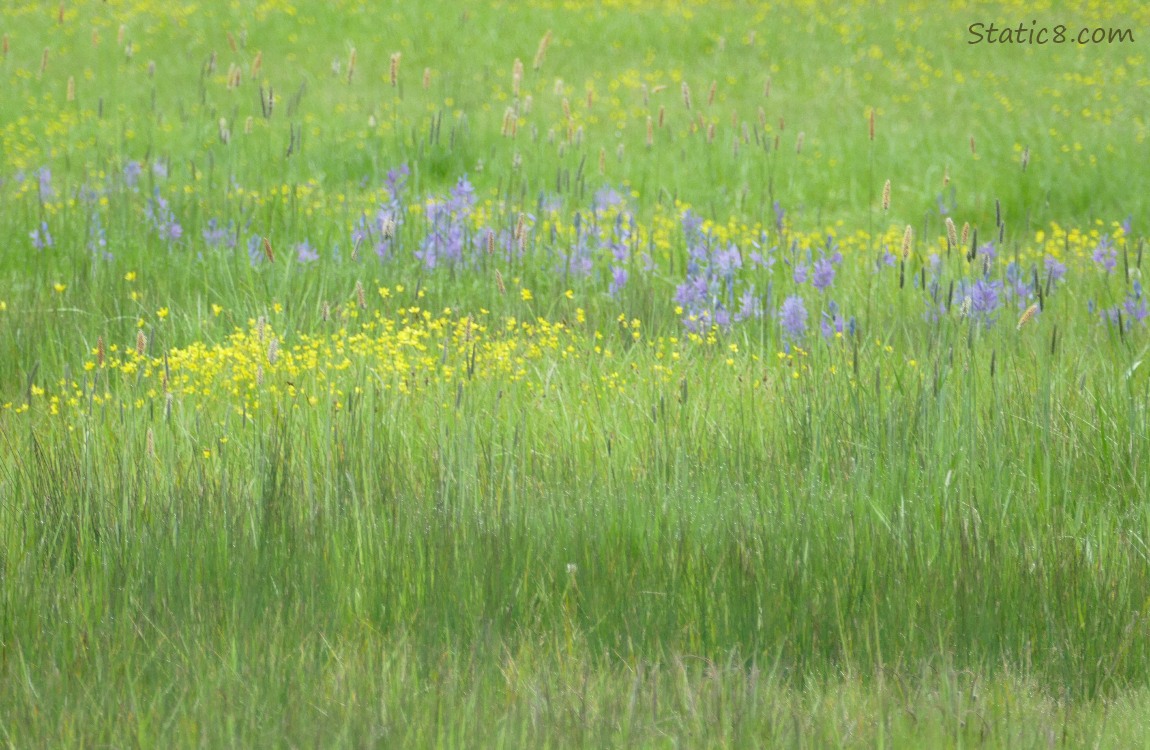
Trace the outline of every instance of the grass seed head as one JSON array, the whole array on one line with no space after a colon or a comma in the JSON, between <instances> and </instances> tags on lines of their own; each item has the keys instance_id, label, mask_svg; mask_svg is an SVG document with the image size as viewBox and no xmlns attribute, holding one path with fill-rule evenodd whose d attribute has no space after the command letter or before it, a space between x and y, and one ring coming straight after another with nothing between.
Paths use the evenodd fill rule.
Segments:
<instances>
[{"instance_id":1,"label":"grass seed head","mask_svg":"<svg viewBox=\"0 0 1150 750\"><path fill-rule=\"evenodd\" d=\"M957 231L954 221L948 216L945 221L948 242L951 247L957 247L959 243Z\"/></svg>"},{"instance_id":2,"label":"grass seed head","mask_svg":"<svg viewBox=\"0 0 1150 750\"><path fill-rule=\"evenodd\" d=\"M398 87L399 68L401 57L401 52L396 52L391 54L390 58L389 73L390 83L393 88Z\"/></svg>"},{"instance_id":3,"label":"grass seed head","mask_svg":"<svg viewBox=\"0 0 1150 750\"><path fill-rule=\"evenodd\" d=\"M913 240L913 231L912 226L908 224L905 229L902 244L902 258L904 261L908 259L912 246Z\"/></svg>"},{"instance_id":4,"label":"grass seed head","mask_svg":"<svg viewBox=\"0 0 1150 750\"><path fill-rule=\"evenodd\" d=\"M142 330L137 331L136 346L136 354L142 357L145 353L148 341L146 336Z\"/></svg>"},{"instance_id":5,"label":"grass seed head","mask_svg":"<svg viewBox=\"0 0 1150 750\"><path fill-rule=\"evenodd\" d=\"M891 197L891 182L888 178L884 184L882 195L882 209L884 212L889 210Z\"/></svg>"},{"instance_id":6,"label":"grass seed head","mask_svg":"<svg viewBox=\"0 0 1150 750\"><path fill-rule=\"evenodd\" d=\"M1020 330L1026 323L1032 319L1039 309L1039 305L1035 303L1027 307L1027 308L1022 314L1017 323L1016 330Z\"/></svg>"},{"instance_id":7,"label":"grass seed head","mask_svg":"<svg viewBox=\"0 0 1150 750\"><path fill-rule=\"evenodd\" d=\"M541 39L538 45L536 54L534 58L533 65L533 70L539 70L543 64L547 50L550 44L552 36L552 31L548 30Z\"/></svg>"},{"instance_id":8,"label":"grass seed head","mask_svg":"<svg viewBox=\"0 0 1150 750\"><path fill-rule=\"evenodd\" d=\"M691 110L691 98L689 84L685 81L683 81L681 87L683 101L687 110Z\"/></svg>"}]
</instances>

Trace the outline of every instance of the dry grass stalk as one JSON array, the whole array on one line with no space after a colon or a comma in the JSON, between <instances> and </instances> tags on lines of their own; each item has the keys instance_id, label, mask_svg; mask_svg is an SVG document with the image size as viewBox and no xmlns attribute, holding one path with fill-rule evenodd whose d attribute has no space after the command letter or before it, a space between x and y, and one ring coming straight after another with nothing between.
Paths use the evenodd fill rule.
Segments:
<instances>
[{"instance_id":1,"label":"dry grass stalk","mask_svg":"<svg viewBox=\"0 0 1150 750\"><path fill-rule=\"evenodd\" d=\"M540 40L533 63L533 70L539 70L544 62L547 50L550 44L552 36L551 30L548 30Z\"/></svg>"},{"instance_id":2,"label":"dry grass stalk","mask_svg":"<svg viewBox=\"0 0 1150 750\"><path fill-rule=\"evenodd\" d=\"M1022 314L1016 326L1016 330L1020 330L1023 326L1032 319L1039 309L1039 305L1035 303L1029 306Z\"/></svg>"}]
</instances>

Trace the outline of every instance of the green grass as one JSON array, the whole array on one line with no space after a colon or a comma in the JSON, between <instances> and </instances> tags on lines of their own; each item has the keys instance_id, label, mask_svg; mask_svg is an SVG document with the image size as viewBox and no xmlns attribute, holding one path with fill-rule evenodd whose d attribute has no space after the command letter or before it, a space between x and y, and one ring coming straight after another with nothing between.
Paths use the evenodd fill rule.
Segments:
<instances>
[{"instance_id":1,"label":"green grass","mask_svg":"<svg viewBox=\"0 0 1150 750\"><path fill-rule=\"evenodd\" d=\"M1146 323L1106 321L1096 311L1136 301L1146 228L1143 9L1043 11L1040 23L1134 28L1131 45L991 48L966 45L966 25L1031 18L1022 7L892 7L482 4L384 7L344 3L337 23L316 2L170 10L165 6L21 7L0 11L8 51L0 66L0 446L0 741L9 746L1133 747L1147 744L1150 672L1150 459ZM688 205L743 250L737 290L771 291L765 315L691 337L674 307L689 251L678 221ZM525 224L522 258L476 249L473 262L428 270L413 254L429 230L425 197L444 195L465 173L477 189L475 233ZM556 272L575 230L615 219L590 207L602 186L625 190L640 238L620 261L600 247L588 278ZM1046 286L1037 316L1020 326L1013 297L992 326L957 312L972 280L1004 280L1014 259L1030 295L1050 253L1067 262L1066 279ZM406 162L411 172L391 260L349 239L358 219L380 208L387 171ZM828 293L794 283L790 264L816 259L826 231L835 231L846 256ZM998 253L985 270L946 248L940 194L958 225L968 221ZM517 57L532 101L514 139L500 135ZM786 340L775 313L789 294L803 295L811 315L802 346ZM174 244L158 236L147 213L154 189L168 201L185 234ZM858 329L825 340L817 329L831 297ZM897 255L905 224L915 229L905 267L876 268L884 244ZM231 228L236 248L213 247L201 235L211 219ZM778 245L774 269L752 267L749 240ZM1112 272L1090 259L1105 233L1117 238ZM646 148L646 123L663 105L667 122ZM931 253L939 254L940 298L930 299ZM262 115L259 85L277 90L272 117ZM621 293L609 292L613 263L631 274ZM389 85L389 55L402 51L399 88ZM144 165L136 189L122 178L130 160ZM532 63L546 31L554 35L540 70ZM52 247L32 247L41 221L53 235ZM50 167L52 196L38 190L39 167ZM889 177L894 205L883 213L878 195ZM321 257L306 263L295 250L306 239ZM241 87L227 88L228 65L242 67ZM868 139L867 108L877 107L876 138ZM568 142L561 99L574 113Z\"/></svg>"}]
</instances>

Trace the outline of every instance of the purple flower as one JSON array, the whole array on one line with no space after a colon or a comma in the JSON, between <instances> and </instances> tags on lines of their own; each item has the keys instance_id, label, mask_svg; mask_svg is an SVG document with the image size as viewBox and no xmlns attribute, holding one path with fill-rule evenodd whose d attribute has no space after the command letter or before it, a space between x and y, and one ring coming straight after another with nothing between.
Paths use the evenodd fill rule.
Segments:
<instances>
[{"instance_id":1,"label":"purple flower","mask_svg":"<svg viewBox=\"0 0 1150 750\"><path fill-rule=\"evenodd\" d=\"M1003 283L999 281L990 281L980 278L962 295L965 299L963 308L973 317L980 318L984 325L989 326L994 322L996 313L1001 305L1001 296L1003 292Z\"/></svg>"},{"instance_id":2,"label":"purple flower","mask_svg":"<svg viewBox=\"0 0 1150 750\"><path fill-rule=\"evenodd\" d=\"M247 250L250 264L254 267L266 261L267 259L262 246L262 239L260 235L251 235L247 243Z\"/></svg>"},{"instance_id":3,"label":"purple flower","mask_svg":"<svg viewBox=\"0 0 1150 750\"><path fill-rule=\"evenodd\" d=\"M145 207L145 214L151 224L161 238L171 243L178 241L182 236L183 230L176 218L166 199L164 199L157 188L153 196L149 200Z\"/></svg>"},{"instance_id":4,"label":"purple flower","mask_svg":"<svg viewBox=\"0 0 1150 750\"><path fill-rule=\"evenodd\" d=\"M878 262L879 267L891 267L897 264L897 258L888 248L884 248L883 253Z\"/></svg>"},{"instance_id":5,"label":"purple flower","mask_svg":"<svg viewBox=\"0 0 1150 750\"><path fill-rule=\"evenodd\" d=\"M1096 246L1091 259L1098 265L1105 269L1107 273L1112 273L1117 264L1117 251L1108 235L1103 235Z\"/></svg>"},{"instance_id":6,"label":"purple flower","mask_svg":"<svg viewBox=\"0 0 1150 750\"><path fill-rule=\"evenodd\" d=\"M302 242L298 243L295 247L297 255L297 261L300 263L308 263L319 259L319 255L306 239Z\"/></svg>"},{"instance_id":7,"label":"purple flower","mask_svg":"<svg viewBox=\"0 0 1150 750\"><path fill-rule=\"evenodd\" d=\"M101 222L99 214L95 211L92 211L88 223L88 238L87 247L90 253L94 256L101 257L105 260L112 260L114 255L106 250L107 243L106 234Z\"/></svg>"},{"instance_id":8,"label":"purple flower","mask_svg":"<svg viewBox=\"0 0 1150 750\"><path fill-rule=\"evenodd\" d=\"M702 277L693 277L686 280L676 288L675 301L678 305L688 309L704 304L707 298L708 286L706 279Z\"/></svg>"},{"instance_id":9,"label":"purple flower","mask_svg":"<svg viewBox=\"0 0 1150 750\"><path fill-rule=\"evenodd\" d=\"M226 228L219 226L217 220L213 218L208 221L207 225L202 231L202 236L206 245L210 248L218 248L225 245L229 248L234 248L236 240L231 222Z\"/></svg>"},{"instance_id":10,"label":"purple flower","mask_svg":"<svg viewBox=\"0 0 1150 750\"><path fill-rule=\"evenodd\" d=\"M1049 254L1045 256L1044 265L1049 281L1053 285L1057 284L1064 276L1067 269L1066 265L1062 263Z\"/></svg>"},{"instance_id":11,"label":"purple flower","mask_svg":"<svg viewBox=\"0 0 1150 750\"><path fill-rule=\"evenodd\" d=\"M734 318L735 322L741 322L748 319L761 317L762 313L761 301L754 293L753 286L743 292L739 299L740 306Z\"/></svg>"},{"instance_id":12,"label":"purple flower","mask_svg":"<svg viewBox=\"0 0 1150 750\"><path fill-rule=\"evenodd\" d=\"M822 291L826 289L833 283L835 276L835 269L832 263L824 257L819 259L815 264L812 276L812 284L817 290Z\"/></svg>"},{"instance_id":13,"label":"purple flower","mask_svg":"<svg viewBox=\"0 0 1150 750\"><path fill-rule=\"evenodd\" d=\"M610 287L610 294L616 298L625 286L628 280L628 273L626 269L615 265L612 269L612 281Z\"/></svg>"},{"instance_id":14,"label":"purple flower","mask_svg":"<svg viewBox=\"0 0 1150 750\"><path fill-rule=\"evenodd\" d=\"M1143 290L1140 280L1136 279L1133 282L1131 291L1128 295L1123 306L1128 319L1136 323L1142 323L1148 316L1148 312L1146 302L1143 296Z\"/></svg>"},{"instance_id":15,"label":"purple flower","mask_svg":"<svg viewBox=\"0 0 1150 750\"><path fill-rule=\"evenodd\" d=\"M988 242L978 247L977 253L978 257L982 258L985 263L992 263L997 256L996 249L993 242Z\"/></svg>"},{"instance_id":16,"label":"purple flower","mask_svg":"<svg viewBox=\"0 0 1150 750\"><path fill-rule=\"evenodd\" d=\"M54 191L51 184L51 171L46 167L42 167L37 171L38 181L39 197L41 202L45 202L51 200L54 195Z\"/></svg>"},{"instance_id":17,"label":"purple flower","mask_svg":"<svg viewBox=\"0 0 1150 750\"><path fill-rule=\"evenodd\" d=\"M808 267L804 264L800 264L795 267L793 273L793 280L796 285L800 285L806 282L808 275Z\"/></svg>"},{"instance_id":18,"label":"purple flower","mask_svg":"<svg viewBox=\"0 0 1150 750\"><path fill-rule=\"evenodd\" d=\"M620 205L624 202L622 196L616 191L609 187L604 187L596 192L593 201L593 207L596 212L603 211Z\"/></svg>"},{"instance_id":19,"label":"purple flower","mask_svg":"<svg viewBox=\"0 0 1150 750\"><path fill-rule=\"evenodd\" d=\"M779 311L779 319L785 334L792 340L801 340L805 333L807 321L807 312L802 297L793 294L784 301Z\"/></svg>"},{"instance_id":20,"label":"purple flower","mask_svg":"<svg viewBox=\"0 0 1150 750\"><path fill-rule=\"evenodd\" d=\"M466 212L475 204L475 193L474 188L464 174L458 181L451 191L452 200L448 204L452 212Z\"/></svg>"},{"instance_id":21,"label":"purple flower","mask_svg":"<svg viewBox=\"0 0 1150 750\"><path fill-rule=\"evenodd\" d=\"M742 267L742 258L738 247L731 243L726 250L719 250L714 255L715 269L718 274L724 277L731 277L735 271Z\"/></svg>"},{"instance_id":22,"label":"purple flower","mask_svg":"<svg viewBox=\"0 0 1150 750\"><path fill-rule=\"evenodd\" d=\"M155 161L152 166L152 171L155 176L165 180L168 176L168 167L166 163L162 161Z\"/></svg>"},{"instance_id":23,"label":"purple flower","mask_svg":"<svg viewBox=\"0 0 1150 750\"><path fill-rule=\"evenodd\" d=\"M31 231L29 235L36 250L41 250L45 248L54 246L54 240L50 233L46 222L41 222L40 227Z\"/></svg>"},{"instance_id":24,"label":"purple flower","mask_svg":"<svg viewBox=\"0 0 1150 750\"><path fill-rule=\"evenodd\" d=\"M391 203L397 204L401 202L402 195L405 190L407 178L409 174L409 169L406 162L399 167L400 168L389 170L387 174L387 189Z\"/></svg>"},{"instance_id":25,"label":"purple flower","mask_svg":"<svg viewBox=\"0 0 1150 750\"><path fill-rule=\"evenodd\" d=\"M123 167L123 174L126 186L130 189L136 189L139 178L142 172L142 167L139 161L131 160Z\"/></svg>"},{"instance_id":26,"label":"purple flower","mask_svg":"<svg viewBox=\"0 0 1150 750\"><path fill-rule=\"evenodd\" d=\"M681 224L687 243L689 247L696 245L702 238L701 228L704 220L690 209L686 209L682 215Z\"/></svg>"}]
</instances>

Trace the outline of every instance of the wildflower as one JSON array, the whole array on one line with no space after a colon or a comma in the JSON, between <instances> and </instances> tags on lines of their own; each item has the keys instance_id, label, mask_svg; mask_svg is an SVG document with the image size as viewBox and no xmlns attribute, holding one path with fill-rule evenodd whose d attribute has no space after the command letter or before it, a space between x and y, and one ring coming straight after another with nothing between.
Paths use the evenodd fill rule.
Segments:
<instances>
[{"instance_id":1,"label":"wildflower","mask_svg":"<svg viewBox=\"0 0 1150 750\"><path fill-rule=\"evenodd\" d=\"M835 277L835 269L831 261L824 257L815 263L811 281L813 286L819 291L823 291L831 285Z\"/></svg>"},{"instance_id":2,"label":"wildflower","mask_svg":"<svg viewBox=\"0 0 1150 750\"><path fill-rule=\"evenodd\" d=\"M318 260L319 256L317 251L313 248L307 240L296 245L297 261L300 263L307 263Z\"/></svg>"},{"instance_id":3,"label":"wildflower","mask_svg":"<svg viewBox=\"0 0 1150 750\"><path fill-rule=\"evenodd\" d=\"M1048 282L1052 285L1057 284L1066 274L1067 266L1049 254L1045 256L1044 265L1047 274Z\"/></svg>"},{"instance_id":4,"label":"wildflower","mask_svg":"<svg viewBox=\"0 0 1150 750\"><path fill-rule=\"evenodd\" d=\"M796 340L800 340L804 337L807 321L807 311L802 298L797 295L792 295L783 302L779 312L780 322L786 335L790 338Z\"/></svg>"},{"instance_id":5,"label":"wildflower","mask_svg":"<svg viewBox=\"0 0 1150 750\"><path fill-rule=\"evenodd\" d=\"M612 266L612 281L610 287L610 293L612 297L617 297L619 293L626 285L628 278L628 273L625 268L618 266Z\"/></svg>"},{"instance_id":6,"label":"wildflower","mask_svg":"<svg viewBox=\"0 0 1150 750\"><path fill-rule=\"evenodd\" d=\"M753 286L745 291L739 296L739 309L736 313L734 318L735 322L741 322L748 319L761 317L762 313L762 307L761 302L755 294Z\"/></svg>"},{"instance_id":7,"label":"wildflower","mask_svg":"<svg viewBox=\"0 0 1150 750\"><path fill-rule=\"evenodd\" d=\"M1103 235L1096 246L1091 257L1094 262L1108 273L1113 272L1117 264L1117 251L1110 239L1109 235Z\"/></svg>"},{"instance_id":8,"label":"wildflower","mask_svg":"<svg viewBox=\"0 0 1150 750\"><path fill-rule=\"evenodd\" d=\"M51 171L46 167L42 167L37 172L39 197L41 202L49 202L54 196L54 191L51 184Z\"/></svg>"},{"instance_id":9,"label":"wildflower","mask_svg":"<svg viewBox=\"0 0 1150 750\"><path fill-rule=\"evenodd\" d=\"M139 161L131 160L123 167L123 175L126 186L130 189L136 189L139 178L142 172L142 167Z\"/></svg>"},{"instance_id":10,"label":"wildflower","mask_svg":"<svg viewBox=\"0 0 1150 750\"><path fill-rule=\"evenodd\" d=\"M233 224L229 223L227 227L221 227L215 218L208 220L207 225L202 231L202 236L206 245L213 249L227 246L228 249L234 249L236 242L236 238Z\"/></svg>"},{"instance_id":11,"label":"wildflower","mask_svg":"<svg viewBox=\"0 0 1150 750\"><path fill-rule=\"evenodd\" d=\"M157 188L145 207L145 215L161 239L174 243L182 237L183 231L182 227L176 219L168 201L162 196Z\"/></svg>"},{"instance_id":12,"label":"wildflower","mask_svg":"<svg viewBox=\"0 0 1150 750\"><path fill-rule=\"evenodd\" d=\"M32 240L33 245L37 250L41 250L47 247L49 248L54 246L54 241L52 236L49 231L48 226L46 222L41 222L40 227L31 231L29 235Z\"/></svg>"}]
</instances>

